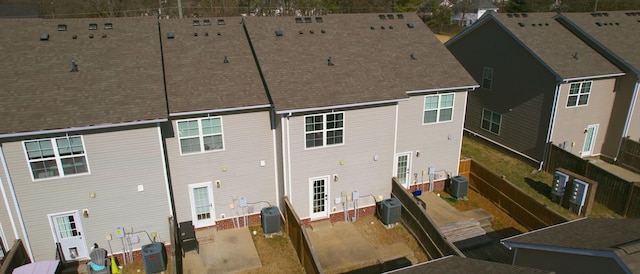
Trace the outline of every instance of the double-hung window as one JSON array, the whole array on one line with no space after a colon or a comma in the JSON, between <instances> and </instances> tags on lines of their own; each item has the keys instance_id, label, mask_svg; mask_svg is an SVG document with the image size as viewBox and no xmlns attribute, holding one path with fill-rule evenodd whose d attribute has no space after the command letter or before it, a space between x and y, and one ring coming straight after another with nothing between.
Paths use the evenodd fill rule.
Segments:
<instances>
[{"instance_id":1,"label":"double-hung window","mask_svg":"<svg viewBox=\"0 0 640 274\"><path fill-rule=\"evenodd\" d=\"M224 148L223 141L222 117L208 117L206 118L193 119L177 121L178 135L180 144L181 154L187 154L217 150L221 150Z\"/></svg>"},{"instance_id":2,"label":"double-hung window","mask_svg":"<svg viewBox=\"0 0 640 274\"><path fill-rule=\"evenodd\" d=\"M493 77L493 68L488 67L484 67L483 69L482 88L486 89L491 90Z\"/></svg>"},{"instance_id":3,"label":"double-hung window","mask_svg":"<svg viewBox=\"0 0 640 274\"><path fill-rule=\"evenodd\" d=\"M592 81L586 81L584 82L572 83L570 89L567 103L567 107L572 107L584 105L587 105L589 97L590 90L592 85Z\"/></svg>"},{"instance_id":4,"label":"double-hung window","mask_svg":"<svg viewBox=\"0 0 640 274\"><path fill-rule=\"evenodd\" d=\"M337 112L339 113L334 113L314 115L305 116L305 144L306 148L320 147L333 145L342 144L344 140L344 112Z\"/></svg>"},{"instance_id":5,"label":"double-hung window","mask_svg":"<svg viewBox=\"0 0 640 274\"><path fill-rule=\"evenodd\" d=\"M502 119L501 118L501 114L492 111L487 109L483 109L481 128L497 135L499 135L501 124Z\"/></svg>"},{"instance_id":6,"label":"double-hung window","mask_svg":"<svg viewBox=\"0 0 640 274\"><path fill-rule=\"evenodd\" d=\"M425 97L424 106L423 123L426 124L442 122L451 121L453 115L454 93L446 93L448 94L429 95Z\"/></svg>"},{"instance_id":7,"label":"double-hung window","mask_svg":"<svg viewBox=\"0 0 640 274\"><path fill-rule=\"evenodd\" d=\"M89 172L87 160L82 136L68 136L70 137L51 138L35 140L23 141L24 147L33 179L35 180L53 177L62 177Z\"/></svg>"}]
</instances>

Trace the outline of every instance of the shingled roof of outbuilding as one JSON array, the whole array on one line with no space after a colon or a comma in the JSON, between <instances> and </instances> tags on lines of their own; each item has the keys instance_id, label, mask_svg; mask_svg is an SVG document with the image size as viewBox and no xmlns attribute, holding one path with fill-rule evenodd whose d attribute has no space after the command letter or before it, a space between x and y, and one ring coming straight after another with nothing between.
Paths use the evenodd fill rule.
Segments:
<instances>
[{"instance_id":1,"label":"shingled roof of outbuilding","mask_svg":"<svg viewBox=\"0 0 640 274\"><path fill-rule=\"evenodd\" d=\"M9 135L46 130L60 130L93 126L107 126L125 123L141 123L167 119L164 92L160 47L157 36L157 18L110 18L103 19L5 19L0 21L0 88L2 96L0 103L0 135ZM71 72L73 60L77 64L78 72ZM107 22L112 29L104 27Z\"/></svg>"},{"instance_id":2,"label":"shingled roof of outbuilding","mask_svg":"<svg viewBox=\"0 0 640 274\"><path fill-rule=\"evenodd\" d=\"M275 107L280 112L295 110L330 108L334 106L356 105L405 99L408 91L443 89L478 86L473 79L427 27L415 14L350 14L306 17L246 18L246 26Z\"/></svg>"},{"instance_id":3,"label":"shingled roof of outbuilding","mask_svg":"<svg viewBox=\"0 0 640 274\"><path fill-rule=\"evenodd\" d=\"M171 115L178 114L203 112L230 109L261 107L270 107L268 98L263 85L248 41L242 25L242 17L212 18L160 20L161 35L166 77L166 81L169 111ZM168 37L173 34L173 38Z\"/></svg>"}]
</instances>

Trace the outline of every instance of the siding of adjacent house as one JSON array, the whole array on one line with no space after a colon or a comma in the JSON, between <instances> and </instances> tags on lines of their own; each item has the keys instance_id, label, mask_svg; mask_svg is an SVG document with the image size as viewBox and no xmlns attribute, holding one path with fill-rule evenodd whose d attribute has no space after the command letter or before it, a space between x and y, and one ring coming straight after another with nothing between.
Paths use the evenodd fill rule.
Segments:
<instances>
[{"instance_id":1,"label":"siding of adjacent house","mask_svg":"<svg viewBox=\"0 0 640 274\"><path fill-rule=\"evenodd\" d=\"M613 258L608 258L597 256L578 255L574 254L538 250L522 248L518 248L514 260L513 264L517 266L522 266L555 271L557 273L625 273Z\"/></svg>"},{"instance_id":2,"label":"siding of adjacent house","mask_svg":"<svg viewBox=\"0 0 640 274\"><path fill-rule=\"evenodd\" d=\"M5 248L10 248L13 242L17 239L14 232L12 223L9 214L11 214L14 219L16 226L16 230L18 227L15 212L13 204L13 200L11 197L10 187L7 180L5 176L5 171L2 165L0 163L0 186L2 190L6 195L6 200L2 196L0 202L0 228L2 231L1 237L3 237L3 243L5 244Z\"/></svg>"},{"instance_id":3,"label":"siding of adjacent house","mask_svg":"<svg viewBox=\"0 0 640 274\"><path fill-rule=\"evenodd\" d=\"M150 126L133 129L123 129L107 132L97 132L82 134L84 141L90 173L81 175L32 181L23 146L21 141L9 142L2 145L4 153L22 213L35 260L46 260L55 258L55 244L47 214L69 211L89 209L89 217L81 217L82 233L89 249L94 242L106 247L105 233L114 233L116 227L125 227L127 232L138 231L157 232L159 241L169 242L169 224L167 218L170 214L162 153L158 127ZM142 236L140 245L134 245L134 249L139 249L141 245L148 243L147 237ZM95 192L95 198L90 198L89 192ZM137 189L140 185L144 188L142 192ZM81 133L69 132L69 136Z\"/></svg>"},{"instance_id":4,"label":"siding of adjacent house","mask_svg":"<svg viewBox=\"0 0 640 274\"><path fill-rule=\"evenodd\" d=\"M238 198L246 197L248 203L257 203L252 206L254 214L259 212L262 207L267 207L268 203L258 203L264 201L276 206L277 201L275 176L273 140L268 111L255 111L257 112L238 113L219 115L211 114L211 117L218 116L222 117L223 130L224 150L190 154L180 155L180 151L176 120L172 121L175 137L166 139L177 216L179 222L192 220L191 202L188 185L198 183L211 182L213 186L214 211L216 220L221 220L220 215L224 214L227 219L236 216L236 213L241 214L238 205ZM232 203L236 204L233 210L228 206ZM220 189L216 185L216 180L220 180ZM261 166L261 161L265 161L265 166Z\"/></svg>"},{"instance_id":5,"label":"siding of adjacent house","mask_svg":"<svg viewBox=\"0 0 640 274\"><path fill-rule=\"evenodd\" d=\"M593 148L592 155L597 155L601 153L607 131L615 97L613 95L616 79L606 79L602 80L593 80L587 105L574 107L566 107L571 83L562 84L560 90L554 128L552 138L552 142L559 145L566 142L566 150L571 152L576 155L581 156L581 152L583 147L586 135L584 130L590 125L598 124L597 134Z\"/></svg>"},{"instance_id":6,"label":"siding of adjacent house","mask_svg":"<svg viewBox=\"0 0 640 274\"><path fill-rule=\"evenodd\" d=\"M429 181L426 172L430 166L434 166L435 170L442 171L438 173L440 177L435 179L443 179L446 171L453 175L457 174L460 154L460 149L467 97L467 92L455 92L454 103L454 110L452 121L430 124L423 124L424 105L425 95L412 95L408 101L403 101L399 103L397 143L396 148L396 153L412 151L412 162L410 174L417 173L421 176L423 169L426 174L418 179L424 178L424 181ZM420 156L416 157L416 151L420 151ZM441 92L444 94L449 92Z\"/></svg>"},{"instance_id":7,"label":"siding of adjacent house","mask_svg":"<svg viewBox=\"0 0 640 274\"><path fill-rule=\"evenodd\" d=\"M635 106L633 111L631 120L629 122L629 127L627 135L628 136L635 140L640 140L640 80L639 80L637 93L639 94L637 95L635 100L634 105Z\"/></svg>"},{"instance_id":8,"label":"siding of adjacent house","mask_svg":"<svg viewBox=\"0 0 640 274\"><path fill-rule=\"evenodd\" d=\"M342 205L335 205L333 200L343 193L359 192L360 196L359 207L375 204L375 197L382 195L388 199L391 187L390 183L393 171L396 112L396 105L382 106L348 110L344 112L344 144L319 148L305 149L304 116L289 116L289 145L291 162L289 167L291 171L290 186L291 192L290 197L293 205L300 218L305 219L310 217L310 196L309 179L314 177L329 176L329 192L328 203L331 213L334 206L338 211L342 211ZM333 174L338 175L338 181L333 180ZM286 122L282 123L286 132ZM378 160L373 160L377 154Z\"/></svg>"},{"instance_id":9,"label":"siding of adjacent house","mask_svg":"<svg viewBox=\"0 0 640 274\"><path fill-rule=\"evenodd\" d=\"M491 90L480 88L469 94L465 123L465 128L538 160L542 159L556 83L555 79L545 67L494 22L490 20L460 39L465 39L447 46L477 82L482 83L483 67L489 67L494 69L492 86ZM482 115L483 107L495 112L502 114L502 122L499 136L491 133L481 128ZM503 45L498 48L494 45Z\"/></svg>"}]
</instances>

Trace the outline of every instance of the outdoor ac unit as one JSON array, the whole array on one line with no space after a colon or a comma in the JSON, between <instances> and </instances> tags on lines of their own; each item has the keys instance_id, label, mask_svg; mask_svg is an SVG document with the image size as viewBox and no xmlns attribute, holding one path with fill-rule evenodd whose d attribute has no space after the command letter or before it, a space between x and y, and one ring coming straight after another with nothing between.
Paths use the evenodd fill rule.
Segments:
<instances>
[{"instance_id":1,"label":"outdoor ac unit","mask_svg":"<svg viewBox=\"0 0 640 274\"><path fill-rule=\"evenodd\" d=\"M451 183L448 189L448 193L454 197L457 198L466 197L468 192L469 182L469 181L466 177L458 175L459 176L453 176L451 179Z\"/></svg>"},{"instance_id":2,"label":"outdoor ac unit","mask_svg":"<svg viewBox=\"0 0 640 274\"><path fill-rule=\"evenodd\" d=\"M398 200L394 198L390 198L382 201L381 204L381 209L380 218L384 225L388 225L393 224L400 222L401 212L402 207Z\"/></svg>"},{"instance_id":3,"label":"outdoor ac unit","mask_svg":"<svg viewBox=\"0 0 640 274\"><path fill-rule=\"evenodd\" d=\"M262 227L264 234L269 234L276 233L280 232L280 216L278 207L274 206L270 207L266 207L261 210Z\"/></svg>"}]
</instances>

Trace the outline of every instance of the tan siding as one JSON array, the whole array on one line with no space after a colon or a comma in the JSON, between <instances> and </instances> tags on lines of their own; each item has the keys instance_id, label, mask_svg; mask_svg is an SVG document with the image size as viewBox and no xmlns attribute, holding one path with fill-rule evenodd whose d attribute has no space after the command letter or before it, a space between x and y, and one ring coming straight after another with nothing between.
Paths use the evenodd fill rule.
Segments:
<instances>
[{"instance_id":1,"label":"tan siding","mask_svg":"<svg viewBox=\"0 0 640 274\"><path fill-rule=\"evenodd\" d=\"M620 99L616 98L614 109L613 117L619 121L624 121L631 103L633 91L636 86L636 81L640 81L635 74L628 74L620 79L622 83L617 86L616 90L617 96L621 97ZM640 140L640 90L637 90L638 94L635 101L635 107L633 111L627 134L631 139L638 141ZM618 139L623 135L619 134ZM638 87L640 89L640 82Z\"/></svg>"},{"instance_id":2,"label":"tan siding","mask_svg":"<svg viewBox=\"0 0 640 274\"><path fill-rule=\"evenodd\" d=\"M4 197L0 196L0 223L3 234L3 238L6 249L10 248L14 240L16 239L11 220L9 213L13 215L14 220L17 230L19 227L17 217L15 214L14 205L14 201L11 196L10 188L7 179L5 175L5 171L2 165L0 165L0 187L2 187L6 195L6 204ZM7 203L9 208L7 210ZM21 230L18 231L21 233Z\"/></svg>"},{"instance_id":3,"label":"tan siding","mask_svg":"<svg viewBox=\"0 0 640 274\"><path fill-rule=\"evenodd\" d=\"M553 143L560 144L566 141L568 144L566 149L579 156L585 139L585 130L589 125L598 124L597 134L592 154L596 155L600 153L607 131L614 101L614 91L615 79L607 79L603 80L594 80L591 89L587 105L575 107L566 108L571 83L563 84L561 87L552 139Z\"/></svg>"},{"instance_id":4,"label":"tan siding","mask_svg":"<svg viewBox=\"0 0 640 274\"><path fill-rule=\"evenodd\" d=\"M454 96L454 112L452 121L425 125L422 123L424 106L425 95L419 95L413 96L407 101L399 102L398 129L398 139L396 147L396 152L412 152L412 161L411 174L418 173L418 181L422 178L428 182L428 176L420 176L423 170L426 172L430 166L434 166L435 170L439 170L446 171L453 175L457 175L457 170L460 153L460 145L462 134L466 102L467 92L456 92ZM416 157L416 151L420 151L420 156Z\"/></svg>"},{"instance_id":5,"label":"tan siding","mask_svg":"<svg viewBox=\"0 0 640 274\"><path fill-rule=\"evenodd\" d=\"M493 81L491 90L480 88L470 93L468 103L465 124L465 128L536 159L542 158L555 89L555 77L536 59L494 22L490 21L448 47L477 82L482 83L483 67L490 67L494 69ZM483 107L504 115L499 136L480 129Z\"/></svg>"},{"instance_id":6,"label":"tan siding","mask_svg":"<svg viewBox=\"0 0 640 274\"><path fill-rule=\"evenodd\" d=\"M88 218L82 217L83 234L89 249L94 242L106 247L105 233L114 231L116 227L123 226L128 230L157 232L161 241L169 242L168 222L167 218L170 213L164 176L158 127L145 128L83 135L91 174L32 182L21 142L6 143L3 147L17 196L36 260L54 259L55 246L47 214L76 210L80 212L84 209L88 209L90 213ZM138 192L138 185L144 185L144 191ZM96 192L96 198L89 198L90 192ZM141 245L149 242L142 238ZM140 248L139 244L133 248Z\"/></svg>"},{"instance_id":7,"label":"tan siding","mask_svg":"<svg viewBox=\"0 0 640 274\"><path fill-rule=\"evenodd\" d=\"M305 149L304 136L304 116L291 116L289 122L290 129L291 169L291 201L300 218L306 218L310 216L309 187L308 178L336 174L340 177L337 182L330 180L329 206L332 211L334 206L340 212L343 206L334 204L335 197L340 197L341 192L359 191L361 198L359 206L374 204L374 196L382 195L387 198L390 192L393 167L396 105L386 106L351 110L345 111L345 135L344 144L323 148ZM378 160L374 162L374 155L378 155Z\"/></svg>"},{"instance_id":8,"label":"tan siding","mask_svg":"<svg viewBox=\"0 0 640 274\"><path fill-rule=\"evenodd\" d=\"M249 208L254 212L259 212L261 208L268 205L261 200L276 205L276 191L272 133L270 129L270 120L268 111L222 115L224 142L224 150L180 156L179 142L177 137L167 139L167 145L177 216L179 222L191 220L192 216L188 185L203 182L212 182L215 207L216 219L220 219L220 214L225 214L225 218L230 218L241 212L236 200L234 209L230 209L229 205L236 199L245 197L249 203L256 203ZM216 187L215 180L221 180L220 188ZM260 167L260 161L265 161L265 167ZM177 124L173 121L174 131ZM225 166L227 171L222 171Z\"/></svg>"}]
</instances>

